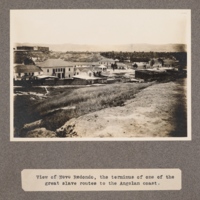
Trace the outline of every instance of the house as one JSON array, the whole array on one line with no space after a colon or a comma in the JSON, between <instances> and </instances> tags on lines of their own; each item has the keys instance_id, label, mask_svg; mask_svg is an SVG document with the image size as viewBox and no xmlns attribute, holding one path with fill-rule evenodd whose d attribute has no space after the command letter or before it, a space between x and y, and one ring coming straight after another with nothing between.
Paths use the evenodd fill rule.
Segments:
<instances>
[{"instance_id":1,"label":"house","mask_svg":"<svg viewBox=\"0 0 200 200\"><path fill-rule=\"evenodd\" d=\"M97 72L102 71L100 72L107 71L107 67L104 65L99 65L101 66L97 66L93 68L93 71Z\"/></svg>"},{"instance_id":2,"label":"house","mask_svg":"<svg viewBox=\"0 0 200 200\"><path fill-rule=\"evenodd\" d=\"M81 71L82 68L75 67L74 71L75 70L74 76L77 75L79 75Z\"/></svg>"},{"instance_id":3,"label":"house","mask_svg":"<svg viewBox=\"0 0 200 200\"><path fill-rule=\"evenodd\" d=\"M108 58L102 58L99 62L99 64L109 67L107 66L111 66L111 64L115 64L115 60Z\"/></svg>"},{"instance_id":4,"label":"house","mask_svg":"<svg viewBox=\"0 0 200 200\"><path fill-rule=\"evenodd\" d=\"M79 75L75 75L78 76L80 77L80 76L88 78L89 77L94 77L94 75L92 70L89 66L88 68L82 68L78 70L80 71Z\"/></svg>"},{"instance_id":5,"label":"house","mask_svg":"<svg viewBox=\"0 0 200 200\"><path fill-rule=\"evenodd\" d=\"M101 65L99 66L93 67L92 71L93 71L94 76L99 77L106 77L111 73L106 70L109 68L103 65Z\"/></svg>"},{"instance_id":6,"label":"house","mask_svg":"<svg viewBox=\"0 0 200 200\"><path fill-rule=\"evenodd\" d=\"M74 79L73 84L90 84L97 83L99 79L99 77L94 76L94 74L91 67L86 67L88 68L80 68L76 69L77 74L73 76Z\"/></svg>"},{"instance_id":7,"label":"house","mask_svg":"<svg viewBox=\"0 0 200 200\"><path fill-rule=\"evenodd\" d=\"M167 58L169 59L164 59L164 65L162 66L167 67L175 67L179 65L179 61L178 61L174 59L171 59Z\"/></svg>"},{"instance_id":8,"label":"house","mask_svg":"<svg viewBox=\"0 0 200 200\"><path fill-rule=\"evenodd\" d=\"M134 69L145 69L151 66L149 64L148 62L141 61L143 62L133 62L132 65Z\"/></svg>"},{"instance_id":9,"label":"house","mask_svg":"<svg viewBox=\"0 0 200 200\"><path fill-rule=\"evenodd\" d=\"M72 66L79 67L91 67L94 66L92 67L99 65L98 62L70 62L74 65Z\"/></svg>"},{"instance_id":10,"label":"house","mask_svg":"<svg viewBox=\"0 0 200 200\"><path fill-rule=\"evenodd\" d=\"M119 62L117 64L117 69L127 69L128 67L126 64Z\"/></svg>"},{"instance_id":11,"label":"house","mask_svg":"<svg viewBox=\"0 0 200 200\"><path fill-rule=\"evenodd\" d=\"M108 68L104 65L101 65L97 67L102 71L106 71L107 69Z\"/></svg>"},{"instance_id":12,"label":"house","mask_svg":"<svg viewBox=\"0 0 200 200\"><path fill-rule=\"evenodd\" d=\"M114 62L119 62L119 59L115 59Z\"/></svg>"},{"instance_id":13,"label":"house","mask_svg":"<svg viewBox=\"0 0 200 200\"><path fill-rule=\"evenodd\" d=\"M151 68L159 68L163 66L163 60L159 58L152 58L151 60L150 58L149 64Z\"/></svg>"},{"instance_id":14,"label":"house","mask_svg":"<svg viewBox=\"0 0 200 200\"><path fill-rule=\"evenodd\" d=\"M14 66L14 80L29 80L33 78L38 76L39 75L43 74L43 72L41 68L35 65L31 64L31 65L18 64Z\"/></svg>"},{"instance_id":15,"label":"house","mask_svg":"<svg viewBox=\"0 0 200 200\"><path fill-rule=\"evenodd\" d=\"M107 69L107 67L103 65L100 65L99 67L98 63L94 62L73 62L65 61L61 59L48 59L43 62L38 63L38 65L42 68L43 72L44 75L51 76L55 76L59 78L60 79L73 79L74 77L76 78L84 75L84 77L90 77L94 75L94 72L101 71L106 71Z\"/></svg>"},{"instance_id":16,"label":"house","mask_svg":"<svg viewBox=\"0 0 200 200\"><path fill-rule=\"evenodd\" d=\"M106 68L107 69L105 66L101 66L100 68L98 67L87 67L83 68L83 67L76 68L76 75L73 76L74 79L73 84L88 84L101 83L105 83L107 79L106 77L101 76L101 72L102 74L103 72L102 70ZM104 71L105 73L105 70Z\"/></svg>"},{"instance_id":17,"label":"house","mask_svg":"<svg viewBox=\"0 0 200 200\"><path fill-rule=\"evenodd\" d=\"M141 70L136 70L135 73L135 78L138 79L145 79L143 80L148 81L161 80L161 81L166 79L170 77L170 74L168 73L164 70L148 69L145 69Z\"/></svg>"},{"instance_id":18,"label":"house","mask_svg":"<svg viewBox=\"0 0 200 200\"><path fill-rule=\"evenodd\" d=\"M73 76L76 75L76 68L74 64L75 63L65 61L61 59L48 59L43 62L42 61L39 65L43 71L43 74L49 76L55 76L60 79L72 79Z\"/></svg>"}]
</instances>

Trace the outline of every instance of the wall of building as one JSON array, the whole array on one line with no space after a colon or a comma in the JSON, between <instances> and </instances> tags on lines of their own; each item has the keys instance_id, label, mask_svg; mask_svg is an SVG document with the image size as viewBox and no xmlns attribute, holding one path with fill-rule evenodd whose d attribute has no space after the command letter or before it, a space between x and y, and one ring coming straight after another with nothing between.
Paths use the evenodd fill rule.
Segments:
<instances>
[{"instance_id":1,"label":"wall of building","mask_svg":"<svg viewBox=\"0 0 200 200\"><path fill-rule=\"evenodd\" d=\"M47 67L43 68L42 67L43 73L44 75L51 76L55 76L61 79L70 79L74 76L76 72L74 68L75 67L52 67L46 68Z\"/></svg>"},{"instance_id":2,"label":"wall of building","mask_svg":"<svg viewBox=\"0 0 200 200\"><path fill-rule=\"evenodd\" d=\"M73 74L78 75L80 74L80 70L76 68L75 69L75 73Z\"/></svg>"},{"instance_id":3,"label":"wall of building","mask_svg":"<svg viewBox=\"0 0 200 200\"><path fill-rule=\"evenodd\" d=\"M66 67L65 70L65 78L71 78L75 75L76 71L75 71L74 67Z\"/></svg>"},{"instance_id":4,"label":"wall of building","mask_svg":"<svg viewBox=\"0 0 200 200\"><path fill-rule=\"evenodd\" d=\"M116 63L113 61L100 61L99 64L104 64L102 65L111 66L109 65Z\"/></svg>"}]
</instances>

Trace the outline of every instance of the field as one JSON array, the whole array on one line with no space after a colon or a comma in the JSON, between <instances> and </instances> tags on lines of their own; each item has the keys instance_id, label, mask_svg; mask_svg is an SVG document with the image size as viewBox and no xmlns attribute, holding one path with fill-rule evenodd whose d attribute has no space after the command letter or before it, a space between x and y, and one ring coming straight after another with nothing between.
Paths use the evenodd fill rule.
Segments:
<instances>
[{"instance_id":1,"label":"field","mask_svg":"<svg viewBox=\"0 0 200 200\"><path fill-rule=\"evenodd\" d=\"M80 116L110 107L123 106L126 101L134 98L137 93L143 89L153 84L153 83L119 83L115 84L79 88L78 87L72 88L67 87L67 88L62 87L54 88L48 88L49 93L45 95L46 91L44 88L33 88L28 90L29 95L19 95L15 96L15 136L21 136L26 137L29 131L34 130L31 128L39 128L43 127L50 131L55 131L70 119L80 117ZM28 128L23 128L23 125L27 123L33 123L29 126L25 126ZM33 122L39 120L41 120L37 126ZM19 88L14 91L19 94L21 88ZM34 90L36 93L31 93L30 90ZM38 92L42 93L38 97ZM22 103L24 101L27 103Z\"/></svg>"},{"instance_id":2,"label":"field","mask_svg":"<svg viewBox=\"0 0 200 200\"><path fill-rule=\"evenodd\" d=\"M186 83L187 79L183 78L175 81L162 82L126 83L119 83L102 85L62 86L37 86L29 88L15 87L14 106L14 132L15 137L90 137L166 137L187 137L187 112Z\"/></svg>"},{"instance_id":3,"label":"field","mask_svg":"<svg viewBox=\"0 0 200 200\"><path fill-rule=\"evenodd\" d=\"M65 123L62 127L56 130L56 133L67 137L94 138L129 138L144 137L149 138L160 137L164 138L169 137L187 137L187 114L186 91L186 83L184 79L178 79L180 80L156 84L145 88L134 96L136 97L125 102L124 106L110 107L84 115L78 118L74 118Z\"/></svg>"}]
</instances>

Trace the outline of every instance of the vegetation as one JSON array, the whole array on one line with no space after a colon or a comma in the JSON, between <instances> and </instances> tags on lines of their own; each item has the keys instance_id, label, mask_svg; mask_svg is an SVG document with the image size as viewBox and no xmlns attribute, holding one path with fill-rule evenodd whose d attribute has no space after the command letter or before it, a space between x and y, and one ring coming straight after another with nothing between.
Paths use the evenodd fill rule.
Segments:
<instances>
[{"instance_id":1,"label":"vegetation","mask_svg":"<svg viewBox=\"0 0 200 200\"><path fill-rule=\"evenodd\" d=\"M62 59L66 61L77 62L97 62L101 60L102 56L108 58L114 59L118 59L120 63L121 62L127 62L128 59L131 62L148 62L154 58L159 59L162 63L163 65L163 59L175 59L179 61L181 67L184 68L187 66L187 52L152 52L154 51L146 52L115 52L114 51L108 52L103 52L99 53L95 52L45 52L47 53L39 52L34 52L32 51L27 53L21 52L16 52L15 55L15 63L20 63L24 62L25 58L30 57L37 58L37 61L43 61L49 58L56 59ZM116 66L112 66L113 69Z\"/></svg>"},{"instance_id":2,"label":"vegetation","mask_svg":"<svg viewBox=\"0 0 200 200\"><path fill-rule=\"evenodd\" d=\"M163 58L167 59L167 58L171 59L175 59L174 58L178 60L182 68L186 67L187 65L187 52L151 52L153 51L147 52L116 52L112 51L110 52L102 52L101 55L107 58L117 59L121 62L123 62L128 59L130 59L130 62L148 62L153 58L157 58L161 61Z\"/></svg>"},{"instance_id":3,"label":"vegetation","mask_svg":"<svg viewBox=\"0 0 200 200\"><path fill-rule=\"evenodd\" d=\"M116 84L102 86L87 88L81 88L68 92L64 92L60 94L55 95L50 98L44 100L36 105L36 111L42 115L42 127L45 127L46 129L54 131L61 126L67 121L72 118L76 118L80 116L88 113L97 111L105 108L117 106L123 106L126 100L134 98L136 93L137 93L142 89L148 87L154 83L127 83L121 84ZM68 107L66 106L73 107L74 105L75 109L67 110L61 109L63 107ZM48 112L52 110L60 108L60 110L56 110L52 112Z\"/></svg>"},{"instance_id":4,"label":"vegetation","mask_svg":"<svg viewBox=\"0 0 200 200\"><path fill-rule=\"evenodd\" d=\"M49 58L51 58L58 59L58 58L62 59L66 61L75 62L99 62L97 61L101 60L102 56L101 57L99 53L79 52L51 52L49 56Z\"/></svg>"}]
</instances>

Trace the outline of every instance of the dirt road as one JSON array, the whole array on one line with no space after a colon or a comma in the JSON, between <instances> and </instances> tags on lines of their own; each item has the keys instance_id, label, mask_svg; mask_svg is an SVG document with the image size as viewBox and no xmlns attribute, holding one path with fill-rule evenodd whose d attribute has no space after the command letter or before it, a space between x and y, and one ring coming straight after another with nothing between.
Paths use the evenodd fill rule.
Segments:
<instances>
[{"instance_id":1,"label":"dirt road","mask_svg":"<svg viewBox=\"0 0 200 200\"><path fill-rule=\"evenodd\" d=\"M78 135L78 137L178 137L176 136L183 137L187 136L186 101L185 80L183 79L176 82L172 82L156 84L143 90L137 94L135 98L126 102L125 106L108 108L92 113L80 117L76 119L72 119L59 129L57 129L57 133L62 132L73 135Z\"/></svg>"}]
</instances>

